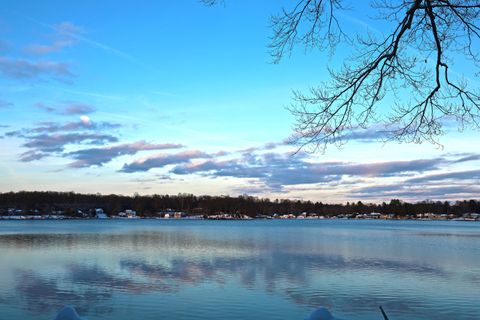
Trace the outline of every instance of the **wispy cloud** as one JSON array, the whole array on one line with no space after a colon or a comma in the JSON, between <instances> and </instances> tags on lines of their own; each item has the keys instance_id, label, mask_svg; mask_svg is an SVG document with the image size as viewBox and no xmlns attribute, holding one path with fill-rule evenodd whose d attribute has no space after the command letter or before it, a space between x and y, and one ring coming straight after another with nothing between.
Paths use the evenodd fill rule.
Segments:
<instances>
[{"instance_id":1,"label":"wispy cloud","mask_svg":"<svg viewBox=\"0 0 480 320\"><path fill-rule=\"evenodd\" d=\"M455 168L460 163L472 161L473 162L480 160L480 154L473 154L464 154L448 155L448 158L442 160L440 164L442 172L427 172L425 174L407 178L388 183L378 183L357 188L353 188L350 195L355 197L373 199L402 198L408 200L422 200L426 199L449 200L465 198L477 198L480 193L480 188L477 183L480 179L480 170L475 169L471 170L458 170L452 171L452 167Z\"/></svg>"},{"instance_id":2,"label":"wispy cloud","mask_svg":"<svg viewBox=\"0 0 480 320\"><path fill-rule=\"evenodd\" d=\"M52 155L59 154L64 151L66 145L83 143L94 144L103 144L109 142L117 142L118 138L108 134L90 133L70 133L66 134L42 134L30 136L26 136L27 142L22 145L24 147L30 149L30 150L20 155L20 160L26 162L40 159Z\"/></svg>"},{"instance_id":3,"label":"wispy cloud","mask_svg":"<svg viewBox=\"0 0 480 320\"><path fill-rule=\"evenodd\" d=\"M125 98L124 96L120 95L108 94L96 92L77 90L71 87L51 86L43 86L47 89L51 90L60 91L71 94L75 95L82 96L97 98L108 100L117 101L124 100Z\"/></svg>"},{"instance_id":4,"label":"wispy cloud","mask_svg":"<svg viewBox=\"0 0 480 320\"><path fill-rule=\"evenodd\" d=\"M60 51L65 48L71 46L73 42L72 41L64 40L57 40L51 44L45 45L35 44L28 47L26 49L27 52L39 55L42 55Z\"/></svg>"},{"instance_id":5,"label":"wispy cloud","mask_svg":"<svg viewBox=\"0 0 480 320\"><path fill-rule=\"evenodd\" d=\"M462 157L454 162L458 163L472 161L480 160L480 154L476 154L472 153L473 154L467 154Z\"/></svg>"},{"instance_id":6,"label":"wispy cloud","mask_svg":"<svg viewBox=\"0 0 480 320\"><path fill-rule=\"evenodd\" d=\"M342 135L339 138L344 141L353 141L353 140L361 142L371 142L384 141L392 138L394 133L394 129L388 128L384 125L374 125L368 128L355 128L347 131Z\"/></svg>"},{"instance_id":7,"label":"wispy cloud","mask_svg":"<svg viewBox=\"0 0 480 320\"><path fill-rule=\"evenodd\" d=\"M43 55L61 51L62 50L75 44L77 41L76 37L84 33L83 28L74 24L70 22L62 22L62 23L51 26L54 31L52 43L46 44L33 44L27 47L25 51L29 53L39 55Z\"/></svg>"},{"instance_id":8,"label":"wispy cloud","mask_svg":"<svg viewBox=\"0 0 480 320\"><path fill-rule=\"evenodd\" d=\"M349 192L349 195L358 198L375 200L386 199L399 198L407 200L423 200L427 199L444 201L465 198L478 198L478 194L480 194L480 186L469 184L442 184L436 183L435 185L423 184L418 183L414 184L397 183L395 184L391 184L371 186L355 189Z\"/></svg>"},{"instance_id":9,"label":"wispy cloud","mask_svg":"<svg viewBox=\"0 0 480 320\"><path fill-rule=\"evenodd\" d=\"M292 156L288 154L269 153L261 155L245 154L240 158L225 160L218 160L212 159L198 163L186 163L177 166L171 171L176 174L198 174L216 177L225 176L237 178L257 178L273 189L280 190L286 185L309 184L322 183L341 180L343 176L372 177L388 177L411 173L419 173L437 169L443 160L439 158L431 159L423 159L408 161L396 161L372 163L324 162L317 163L311 162L303 156Z\"/></svg>"},{"instance_id":10,"label":"wispy cloud","mask_svg":"<svg viewBox=\"0 0 480 320\"><path fill-rule=\"evenodd\" d=\"M412 178L405 181L407 183L423 183L435 181L458 180L464 181L469 180L473 180L480 181L480 170L469 170L465 171L460 171L443 173L428 175L420 177Z\"/></svg>"},{"instance_id":11,"label":"wispy cloud","mask_svg":"<svg viewBox=\"0 0 480 320\"><path fill-rule=\"evenodd\" d=\"M158 144L150 143L143 141L138 141L138 142L122 144L118 145L99 148L94 148L84 149L68 153L64 156L70 157L76 160L70 164L70 167L79 168L94 166L101 166L106 163L109 162L115 158L125 155L132 155L141 151L154 150L175 149L182 148L184 145L170 143Z\"/></svg>"},{"instance_id":12,"label":"wispy cloud","mask_svg":"<svg viewBox=\"0 0 480 320\"><path fill-rule=\"evenodd\" d=\"M239 150L237 152L245 154L249 154L260 151L265 151L272 150L278 147L285 146L291 144L286 140L283 141L269 142L263 144L263 145L252 147L247 148Z\"/></svg>"},{"instance_id":13,"label":"wispy cloud","mask_svg":"<svg viewBox=\"0 0 480 320\"><path fill-rule=\"evenodd\" d=\"M41 103L37 103L35 106L40 109L48 112L55 113L63 115L82 115L91 113L97 110L96 108L90 105L81 103L71 102L59 107L55 107Z\"/></svg>"},{"instance_id":14,"label":"wispy cloud","mask_svg":"<svg viewBox=\"0 0 480 320\"><path fill-rule=\"evenodd\" d=\"M117 142L118 138L110 134L105 134L101 132L104 130L109 130L120 127L118 124L103 122L98 123L89 121L79 121L77 122L60 123L52 122L44 122L33 128L26 128L19 130L7 132L4 137L15 137L25 140L21 147L29 149L20 155L20 160L26 162L40 159L49 156L61 156L64 150L67 145L88 144L95 144L102 145L106 143Z\"/></svg>"},{"instance_id":15,"label":"wispy cloud","mask_svg":"<svg viewBox=\"0 0 480 320\"><path fill-rule=\"evenodd\" d=\"M5 57L0 57L0 73L6 77L19 80L34 80L45 79L45 77L51 77L56 80L62 82L69 82L74 76L70 69L68 64L63 62L51 61L46 60L40 61L31 61L23 59L16 59Z\"/></svg>"},{"instance_id":16,"label":"wispy cloud","mask_svg":"<svg viewBox=\"0 0 480 320\"><path fill-rule=\"evenodd\" d=\"M162 168L168 165L175 164L185 163L190 161L193 159L199 159L210 158L211 155L201 151L195 150L186 151L174 154L160 154L137 160L129 164L125 164L121 170L123 172L129 173L138 172L143 172L148 171L155 168Z\"/></svg>"},{"instance_id":17,"label":"wispy cloud","mask_svg":"<svg viewBox=\"0 0 480 320\"><path fill-rule=\"evenodd\" d=\"M84 29L80 27L75 25L71 22L63 22L59 24L53 25L48 24L33 18L25 15L21 15L21 16L35 24L43 27L48 28L56 32L61 31L63 35L68 36L72 39L102 50L115 55L125 60L139 65L138 61L131 55L123 51L101 42L92 39L84 35L85 34Z\"/></svg>"},{"instance_id":18,"label":"wispy cloud","mask_svg":"<svg viewBox=\"0 0 480 320\"><path fill-rule=\"evenodd\" d=\"M79 121L62 123L54 122L40 122L37 126L30 128L26 128L19 130L8 132L6 136L12 136L23 137L26 135L34 133L48 133L59 132L82 131L99 131L115 129L122 127L120 124L108 122Z\"/></svg>"},{"instance_id":19,"label":"wispy cloud","mask_svg":"<svg viewBox=\"0 0 480 320\"><path fill-rule=\"evenodd\" d=\"M121 171L130 173L139 172L145 172L157 168L163 168L169 165L175 165L169 173L182 176L197 175L214 178L227 177L237 179L249 179L249 192L261 193L270 192L283 192L288 187L306 185L309 190L315 189L317 185L328 185L334 188L341 188L348 184L348 188L342 191L356 189L349 181L361 178L368 182L375 181L379 182L394 179L398 181L413 180L412 176L417 176L427 173L431 174L456 163L460 159L448 157L439 157L428 159L418 159L399 161L389 161L369 163L361 163L337 161L333 162L314 162L309 155L301 153L294 156L288 153L269 152L261 153L270 147L265 146L251 151L243 150L236 157L231 153L222 154L206 153L199 151L193 151L175 154L162 154L139 159L123 166ZM391 194L398 190L398 185L392 185ZM432 175L433 180L447 177L441 176L436 177Z\"/></svg>"},{"instance_id":20,"label":"wispy cloud","mask_svg":"<svg viewBox=\"0 0 480 320\"><path fill-rule=\"evenodd\" d=\"M13 104L13 103L3 100L0 100L0 108L7 108L14 105Z\"/></svg>"}]
</instances>

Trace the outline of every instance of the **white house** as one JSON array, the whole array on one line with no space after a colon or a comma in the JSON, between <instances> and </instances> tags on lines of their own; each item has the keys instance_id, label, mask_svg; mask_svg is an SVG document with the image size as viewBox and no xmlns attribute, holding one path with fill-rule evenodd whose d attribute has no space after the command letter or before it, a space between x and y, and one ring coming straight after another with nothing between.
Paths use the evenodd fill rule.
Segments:
<instances>
[{"instance_id":1,"label":"white house","mask_svg":"<svg viewBox=\"0 0 480 320\"><path fill-rule=\"evenodd\" d=\"M129 209L118 213L118 216L124 218L137 218L137 214L135 210L131 210Z\"/></svg>"},{"instance_id":2,"label":"white house","mask_svg":"<svg viewBox=\"0 0 480 320\"><path fill-rule=\"evenodd\" d=\"M135 210L125 210L125 211L127 218L136 218L137 216L137 214Z\"/></svg>"},{"instance_id":3,"label":"white house","mask_svg":"<svg viewBox=\"0 0 480 320\"><path fill-rule=\"evenodd\" d=\"M104 213L103 209L99 208L96 208L95 210L96 218L99 219L106 219L108 218L106 214Z\"/></svg>"},{"instance_id":4,"label":"white house","mask_svg":"<svg viewBox=\"0 0 480 320\"><path fill-rule=\"evenodd\" d=\"M174 218L177 219L181 219L182 217L182 212L175 212L174 214Z\"/></svg>"}]
</instances>

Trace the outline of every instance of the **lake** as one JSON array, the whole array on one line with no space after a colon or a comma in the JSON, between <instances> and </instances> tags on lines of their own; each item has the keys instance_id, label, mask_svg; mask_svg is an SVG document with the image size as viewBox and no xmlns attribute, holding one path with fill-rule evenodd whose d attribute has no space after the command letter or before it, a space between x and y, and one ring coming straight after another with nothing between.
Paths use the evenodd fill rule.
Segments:
<instances>
[{"instance_id":1,"label":"lake","mask_svg":"<svg viewBox=\"0 0 480 320\"><path fill-rule=\"evenodd\" d=\"M338 317L346 319L383 319L377 307L383 306L391 320L412 319L480 319L480 224L467 222L405 221L343 221L339 220L259 221L115 220L80 220L76 221L0 221L0 319L51 320L64 304L75 306L81 315L91 320L174 319L196 320L235 319L304 319L317 307L326 306Z\"/></svg>"}]
</instances>

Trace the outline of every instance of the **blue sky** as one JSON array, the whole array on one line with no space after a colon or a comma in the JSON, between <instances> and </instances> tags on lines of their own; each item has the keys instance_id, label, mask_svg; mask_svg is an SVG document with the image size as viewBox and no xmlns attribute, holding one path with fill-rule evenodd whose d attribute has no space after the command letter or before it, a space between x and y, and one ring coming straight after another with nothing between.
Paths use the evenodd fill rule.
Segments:
<instances>
[{"instance_id":1,"label":"blue sky","mask_svg":"<svg viewBox=\"0 0 480 320\"><path fill-rule=\"evenodd\" d=\"M5 1L0 13L0 191L23 190L49 190L130 194L141 193L249 194L274 198L296 198L332 202L355 200L374 202L398 198L409 200L478 198L480 171L478 167L480 155L477 151L478 132L468 130L460 133L453 129L440 139L442 145L385 143L373 139L377 127L352 132L352 141L340 148L331 145L324 153L291 155L295 148L284 143L292 133L293 118L286 109L291 102L292 90L303 90L328 79L327 67L339 66L350 49L340 46L333 56L315 50L307 51L300 47L278 64L272 64L267 48L271 34L269 17L291 1L227 1L225 5L209 8L193 0L180 1L147 1L142 3L110 1L84 1L77 3L54 1ZM349 32L369 30L373 32L386 28L385 22L370 20L372 13L366 4L356 4L357 8L340 16L344 28ZM464 72L465 66L460 62L455 65L457 72Z\"/></svg>"}]
</instances>

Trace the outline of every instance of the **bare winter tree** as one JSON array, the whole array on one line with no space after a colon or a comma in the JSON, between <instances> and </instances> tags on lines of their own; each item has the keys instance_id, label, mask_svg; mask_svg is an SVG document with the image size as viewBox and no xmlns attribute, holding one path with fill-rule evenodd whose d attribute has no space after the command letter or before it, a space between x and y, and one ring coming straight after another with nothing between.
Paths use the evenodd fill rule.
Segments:
<instances>
[{"instance_id":1,"label":"bare winter tree","mask_svg":"<svg viewBox=\"0 0 480 320\"><path fill-rule=\"evenodd\" d=\"M349 137L348 132L360 128L367 128L377 121L385 126L389 139L419 143L426 141L436 143L438 137L443 134L445 122L455 122L461 130L466 126L478 129L480 124L480 92L474 86L474 80L470 80L453 71L451 67L455 62L462 61L471 63L471 70L477 70L480 66L479 46L480 34L479 20L480 16L480 0L375 0L370 4L378 13L378 18L388 21L390 29L380 34L368 34L354 38L343 32L338 17L340 11L345 9L345 0L296 0L291 8L285 9L271 19L273 34L270 48L273 62L277 63L298 44L311 48L332 49L339 43L347 43L353 46L353 55L337 70L330 70L330 80L305 92L294 92L294 100L290 109L296 119L294 141L302 148L313 151L322 150L329 144L342 142ZM211 6L222 0L203 0Z\"/></svg>"}]
</instances>

